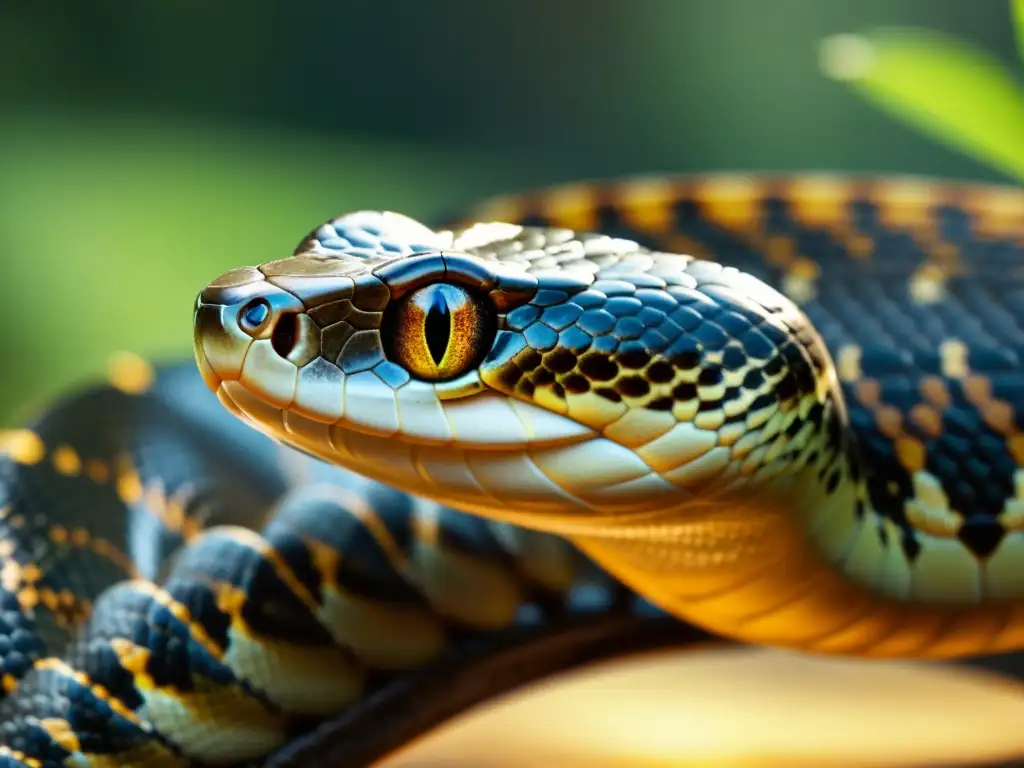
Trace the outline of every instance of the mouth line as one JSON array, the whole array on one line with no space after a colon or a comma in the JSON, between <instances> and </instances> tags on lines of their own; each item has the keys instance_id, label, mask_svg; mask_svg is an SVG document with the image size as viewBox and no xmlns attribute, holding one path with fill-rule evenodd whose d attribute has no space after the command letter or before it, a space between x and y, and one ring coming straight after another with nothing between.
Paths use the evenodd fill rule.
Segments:
<instances>
[{"instance_id":1,"label":"mouth line","mask_svg":"<svg viewBox=\"0 0 1024 768\"><path fill-rule=\"evenodd\" d=\"M446 434L427 435L425 428L419 430L354 420L350 413L330 422L312 418L291 406L275 405L237 379L221 379L215 389L219 398L231 411L262 431L268 431L301 443L315 433L322 441L333 442L329 436L339 431L355 438L390 440L413 446L477 451L490 453L515 452L570 446L600 437L596 431L532 404L515 400L503 394L487 391L450 401L441 401L448 411L436 410L436 424L443 424ZM356 411L370 412L375 410L370 404Z\"/></svg>"},{"instance_id":2,"label":"mouth line","mask_svg":"<svg viewBox=\"0 0 1024 768\"><path fill-rule=\"evenodd\" d=\"M334 429L342 430L353 435L394 440L408 445L420 447L451 448L458 450L471 450L492 453L529 451L533 449L552 448L574 445L599 437L598 433L594 432L531 440L497 442L468 439L437 440L402 431L387 433L366 428L343 418L329 426Z\"/></svg>"},{"instance_id":3,"label":"mouth line","mask_svg":"<svg viewBox=\"0 0 1024 768\"><path fill-rule=\"evenodd\" d=\"M503 394L486 390L454 400L441 401L445 407L445 421L449 434L445 436L428 436L425 432L414 429L380 429L355 420L347 413L331 424L331 428L341 430L354 435L392 440L413 446L447 448L487 452L518 451L574 445L600 436L597 432L532 404L516 400Z\"/></svg>"}]
</instances>

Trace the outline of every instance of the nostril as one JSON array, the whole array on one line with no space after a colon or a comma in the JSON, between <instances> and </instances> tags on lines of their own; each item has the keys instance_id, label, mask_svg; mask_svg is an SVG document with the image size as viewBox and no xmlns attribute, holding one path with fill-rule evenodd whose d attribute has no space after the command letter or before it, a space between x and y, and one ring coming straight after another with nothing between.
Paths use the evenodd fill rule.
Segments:
<instances>
[{"instance_id":1,"label":"nostril","mask_svg":"<svg viewBox=\"0 0 1024 768\"><path fill-rule=\"evenodd\" d=\"M240 315L240 321L243 329L252 332L257 332L267 321L271 314L271 309L268 302L264 299L256 299L244 307Z\"/></svg>"},{"instance_id":2,"label":"nostril","mask_svg":"<svg viewBox=\"0 0 1024 768\"><path fill-rule=\"evenodd\" d=\"M278 320L271 335L271 343L273 348L278 355L285 359L291 353L295 346L298 334L298 315L291 313L282 315Z\"/></svg>"}]
</instances>

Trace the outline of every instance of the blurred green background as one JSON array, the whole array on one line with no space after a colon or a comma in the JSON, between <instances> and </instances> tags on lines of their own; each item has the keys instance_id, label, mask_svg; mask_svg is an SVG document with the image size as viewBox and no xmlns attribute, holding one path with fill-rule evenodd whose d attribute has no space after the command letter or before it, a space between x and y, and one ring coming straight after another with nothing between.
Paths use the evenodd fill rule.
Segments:
<instances>
[{"instance_id":1,"label":"blurred green background","mask_svg":"<svg viewBox=\"0 0 1024 768\"><path fill-rule=\"evenodd\" d=\"M639 173L720 169L889 171L996 180L996 172L914 133L820 74L817 45L825 36L877 26L907 25L951 33L1011 63L1016 53L1005 0L413 0L294 0L288 3L18 2L0 3L0 421L19 419L26 409L102 368L111 352L124 349L155 355L190 355L192 299L206 281L229 267L285 256L304 233L330 215L352 208L385 207L428 218L483 196L551 182Z\"/></svg>"}]
</instances>

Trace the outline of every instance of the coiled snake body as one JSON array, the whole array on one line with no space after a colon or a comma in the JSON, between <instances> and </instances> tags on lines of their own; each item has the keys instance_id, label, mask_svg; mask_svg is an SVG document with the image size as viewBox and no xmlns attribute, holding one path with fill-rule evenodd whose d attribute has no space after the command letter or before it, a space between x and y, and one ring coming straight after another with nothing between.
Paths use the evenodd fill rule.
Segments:
<instances>
[{"instance_id":1,"label":"coiled snake body","mask_svg":"<svg viewBox=\"0 0 1024 768\"><path fill-rule=\"evenodd\" d=\"M510 686L591 658L705 637L680 619L733 639L822 652L878 656L947 657L1024 648L1024 193L1010 188L946 185L911 179L861 180L711 176L568 187L490 202L449 228L434 230L397 214L362 212L339 217L312 232L289 258L230 271L205 288L195 306L195 364L158 367L122 360L110 384L66 399L28 429L7 432L0 472L0 766L177 766L194 764L365 765L460 709Z\"/></svg>"}]
</instances>

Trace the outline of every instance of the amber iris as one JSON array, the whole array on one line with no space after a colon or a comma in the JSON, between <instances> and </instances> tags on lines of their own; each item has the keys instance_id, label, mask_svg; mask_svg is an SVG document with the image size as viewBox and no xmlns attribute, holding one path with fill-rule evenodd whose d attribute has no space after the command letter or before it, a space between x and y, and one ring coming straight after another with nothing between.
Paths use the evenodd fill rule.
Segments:
<instances>
[{"instance_id":1,"label":"amber iris","mask_svg":"<svg viewBox=\"0 0 1024 768\"><path fill-rule=\"evenodd\" d=\"M446 380L462 375L477 363L485 351L491 324L489 314L484 307L462 288L449 284L431 284L414 292L396 306L392 321L391 338L392 359L418 378L430 381Z\"/></svg>"}]
</instances>

